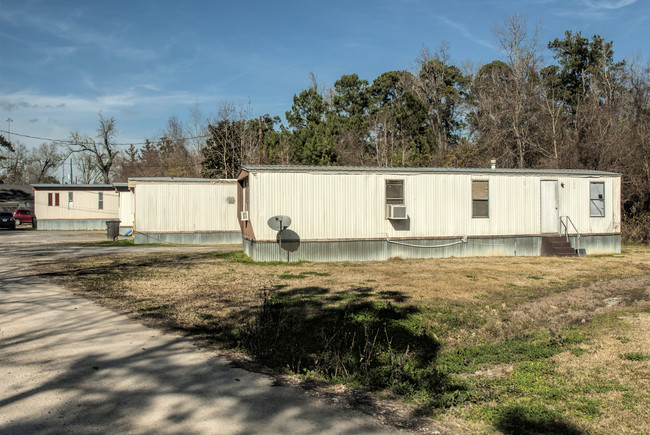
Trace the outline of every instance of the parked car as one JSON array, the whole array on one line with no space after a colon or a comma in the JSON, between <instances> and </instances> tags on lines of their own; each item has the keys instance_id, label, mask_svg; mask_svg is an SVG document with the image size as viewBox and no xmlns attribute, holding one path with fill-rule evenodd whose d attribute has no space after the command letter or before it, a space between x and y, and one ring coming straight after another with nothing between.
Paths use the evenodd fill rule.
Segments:
<instances>
[{"instance_id":1,"label":"parked car","mask_svg":"<svg viewBox=\"0 0 650 435\"><path fill-rule=\"evenodd\" d=\"M17 209L13 212L13 216L15 220L16 225L20 225L27 222L34 224L33 223L35 219L34 211L32 209L28 209L20 208L22 209Z\"/></svg>"},{"instance_id":2,"label":"parked car","mask_svg":"<svg viewBox=\"0 0 650 435\"><path fill-rule=\"evenodd\" d=\"M2 228L15 229L16 225L15 220L12 213L10 212L0 212L0 228Z\"/></svg>"}]
</instances>

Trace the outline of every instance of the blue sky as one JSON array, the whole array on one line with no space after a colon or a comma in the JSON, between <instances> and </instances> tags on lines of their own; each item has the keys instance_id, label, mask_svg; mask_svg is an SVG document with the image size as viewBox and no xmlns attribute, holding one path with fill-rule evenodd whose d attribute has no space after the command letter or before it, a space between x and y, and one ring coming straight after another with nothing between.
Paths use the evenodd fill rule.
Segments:
<instances>
[{"instance_id":1,"label":"blue sky","mask_svg":"<svg viewBox=\"0 0 650 435\"><path fill-rule=\"evenodd\" d=\"M645 63L648 59L650 39L650 0L438 0L256 1L197 1L134 0L122 1L0 0L0 130L47 138L67 139L72 131L95 136L99 113L116 119L119 143L141 142L157 136L172 115L186 121L190 107L197 104L206 116L215 116L221 103L250 104L252 117L266 113L281 116L290 108L293 96L309 86L311 71L328 87L342 75L355 73L369 81L389 70L412 70L424 45L433 53L445 40L453 64L472 62L476 67L502 57L491 30L508 14L518 13L526 18L530 30L540 21L542 46L570 29L590 38L596 33L614 42L615 59L631 59L640 55ZM29 146L39 145L42 140L11 136ZM553 60L545 49L546 62Z\"/></svg>"}]
</instances>

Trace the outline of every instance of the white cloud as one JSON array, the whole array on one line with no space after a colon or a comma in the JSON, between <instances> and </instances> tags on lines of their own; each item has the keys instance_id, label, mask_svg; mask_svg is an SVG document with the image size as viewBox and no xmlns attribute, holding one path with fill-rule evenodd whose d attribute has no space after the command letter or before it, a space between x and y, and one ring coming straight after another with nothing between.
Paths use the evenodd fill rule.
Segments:
<instances>
[{"instance_id":1,"label":"white cloud","mask_svg":"<svg viewBox=\"0 0 650 435\"><path fill-rule=\"evenodd\" d=\"M609 9L607 10L619 9L628 6L637 2L637 0L584 0L585 4L594 9Z\"/></svg>"},{"instance_id":2,"label":"white cloud","mask_svg":"<svg viewBox=\"0 0 650 435\"><path fill-rule=\"evenodd\" d=\"M447 25L459 31L462 36L472 41L477 44L490 49L495 50L495 46L487 40L480 38L476 36L471 32L463 25L457 22L451 20L446 17L439 15L435 17Z\"/></svg>"}]
</instances>

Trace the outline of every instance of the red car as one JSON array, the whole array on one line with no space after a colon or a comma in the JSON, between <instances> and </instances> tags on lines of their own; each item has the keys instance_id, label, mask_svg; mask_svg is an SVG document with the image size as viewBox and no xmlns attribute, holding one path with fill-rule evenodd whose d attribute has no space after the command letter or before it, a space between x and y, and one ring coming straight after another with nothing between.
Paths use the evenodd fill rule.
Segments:
<instances>
[{"instance_id":1,"label":"red car","mask_svg":"<svg viewBox=\"0 0 650 435\"><path fill-rule=\"evenodd\" d=\"M17 209L13 212L13 216L15 220L16 225L20 225L23 223L30 222L32 225L35 218L34 211L31 209Z\"/></svg>"}]
</instances>

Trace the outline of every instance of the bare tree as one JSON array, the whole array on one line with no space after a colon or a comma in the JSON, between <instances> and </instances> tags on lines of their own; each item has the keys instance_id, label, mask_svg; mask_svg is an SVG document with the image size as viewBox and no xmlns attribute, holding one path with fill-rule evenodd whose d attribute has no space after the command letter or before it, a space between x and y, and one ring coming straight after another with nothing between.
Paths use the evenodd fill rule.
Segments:
<instances>
[{"instance_id":1,"label":"bare tree","mask_svg":"<svg viewBox=\"0 0 650 435\"><path fill-rule=\"evenodd\" d=\"M27 178L29 183L35 183L56 182L56 177L53 176L52 172L61 165L65 157L60 151L55 142L41 144L38 148L34 149L29 153L29 157L27 169Z\"/></svg>"},{"instance_id":2,"label":"bare tree","mask_svg":"<svg viewBox=\"0 0 650 435\"><path fill-rule=\"evenodd\" d=\"M83 136L76 132L71 133L70 146L70 153L87 153L92 156L94 165L101 175L103 182L107 184L111 182L111 169L117 156L119 155L119 151L113 141L117 133L114 117L106 119L100 112L99 117L99 126L97 130L99 143L89 136Z\"/></svg>"},{"instance_id":3,"label":"bare tree","mask_svg":"<svg viewBox=\"0 0 650 435\"><path fill-rule=\"evenodd\" d=\"M80 152L75 154L75 165L77 172L76 180L71 180L71 182L77 182L81 184L98 184L102 182L104 178L96 163L96 156L90 152Z\"/></svg>"}]
</instances>

